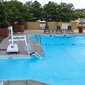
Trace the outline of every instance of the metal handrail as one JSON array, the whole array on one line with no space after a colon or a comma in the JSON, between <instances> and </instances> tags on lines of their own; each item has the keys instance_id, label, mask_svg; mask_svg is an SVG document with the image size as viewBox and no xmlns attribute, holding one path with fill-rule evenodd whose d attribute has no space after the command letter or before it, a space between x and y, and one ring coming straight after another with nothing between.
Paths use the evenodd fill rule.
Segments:
<instances>
[{"instance_id":1,"label":"metal handrail","mask_svg":"<svg viewBox=\"0 0 85 85\"><path fill-rule=\"evenodd\" d=\"M39 34L40 40L40 44L41 42L41 36Z\"/></svg>"},{"instance_id":2,"label":"metal handrail","mask_svg":"<svg viewBox=\"0 0 85 85\"><path fill-rule=\"evenodd\" d=\"M38 39L36 35L35 36L38 42Z\"/></svg>"},{"instance_id":3,"label":"metal handrail","mask_svg":"<svg viewBox=\"0 0 85 85\"><path fill-rule=\"evenodd\" d=\"M41 42L41 37L42 36L38 35L40 38L40 44ZM38 39L36 35L35 36L38 42Z\"/></svg>"}]
</instances>

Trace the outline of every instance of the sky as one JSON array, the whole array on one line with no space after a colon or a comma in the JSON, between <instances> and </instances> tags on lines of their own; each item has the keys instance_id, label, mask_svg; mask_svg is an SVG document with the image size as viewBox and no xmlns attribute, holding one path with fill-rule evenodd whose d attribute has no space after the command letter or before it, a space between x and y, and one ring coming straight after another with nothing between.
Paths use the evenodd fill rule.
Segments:
<instances>
[{"instance_id":1,"label":"sky","mask_svg":"<svg viewBox=\"0 0 85 85\"><path fill-rule=\"evenodd\" d=\"M75 9L84 9L85 7L85 0L37 0L42 6L45 4L46 4L50 1L56 2L56 3L60 4L61 2L68 3L66 4L71 3L73 4ZM21 2L24 3L28 1L30 1L34 2L35 0L16 0ZM11 1L9 0L3 0L6 1Z\"/></svg>"}]
</instances>

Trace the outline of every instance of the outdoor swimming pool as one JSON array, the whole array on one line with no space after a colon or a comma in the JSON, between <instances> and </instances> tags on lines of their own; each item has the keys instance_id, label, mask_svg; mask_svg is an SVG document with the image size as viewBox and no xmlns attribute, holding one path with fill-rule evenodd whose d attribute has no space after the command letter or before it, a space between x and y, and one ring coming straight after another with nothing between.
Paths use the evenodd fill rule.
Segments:
<instances>
[{"instance_id":1,"label":"outdoor swimming pool","mask_svg":"<svg viewBox=\"0 0 85 85\"><path fill-rule=\"evenodd\" d=\"M41 56L45 58L41 59L39 59L35 57L30 59L1 59L0 62L0 80L23 80L31 79L43 82L54 85L85 85L85 36L43 36L45 35L41 36L41 44L45 52L45 55ZM30 39L36 39L35 36L29 36Z\"/></svg>"}]
</instances>

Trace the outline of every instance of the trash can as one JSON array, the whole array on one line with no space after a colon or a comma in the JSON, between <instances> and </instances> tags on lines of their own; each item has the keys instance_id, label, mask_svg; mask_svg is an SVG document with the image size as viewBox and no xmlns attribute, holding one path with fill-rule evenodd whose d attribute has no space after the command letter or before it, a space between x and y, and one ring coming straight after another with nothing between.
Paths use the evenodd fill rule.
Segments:
<instances>
[{"instance_id":1,"label":"trash can","mask_svg":"<svg viewBox=\"0 0 85 85\"><path fill-rule=\"evenodd\" d=\"M79 33L82 33L83 28L79 28Z\"/></svg>"}]
</instances>

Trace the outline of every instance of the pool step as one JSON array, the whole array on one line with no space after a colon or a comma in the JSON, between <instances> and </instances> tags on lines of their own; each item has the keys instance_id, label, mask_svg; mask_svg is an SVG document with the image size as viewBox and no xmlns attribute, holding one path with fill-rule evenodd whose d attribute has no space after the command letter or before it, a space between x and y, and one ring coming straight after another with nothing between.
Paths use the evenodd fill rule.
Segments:
<instances>
[{"instance_id":1,"label":"pool step","mask_svg":"<svg viewBox=\"0 0 85 85\"><path fill-rule=\"evenodd\" d=\"M44 51L40 43L38 42L40 41L35 40L37 41L34 41L35 48L36 50L39 54L44 53Z\"/></svg>"},{"instance_id":2,"label":"pool step","mask_svg":"<svg viewBox=\"0 0 85 85\"><path fill-rule=\"evenodd\" d=\"M36 52L36 50L35 46L33 42L33 40L27 40L27 43L30 44L31 48L30 52Z\"/></svg>"},{"instance_id":3,"label":"pool step","mask_svg":"<svg viewBox=\"0 0 85 85\"><path fill-rule=\"evenodd\" d=\"M31 48L30 52L36 52L40 54L44 53L44 51L40 43L38 43L40 42L36 40L28 39L28 44L30 44Z\"/></svg>"}]
</instances>

